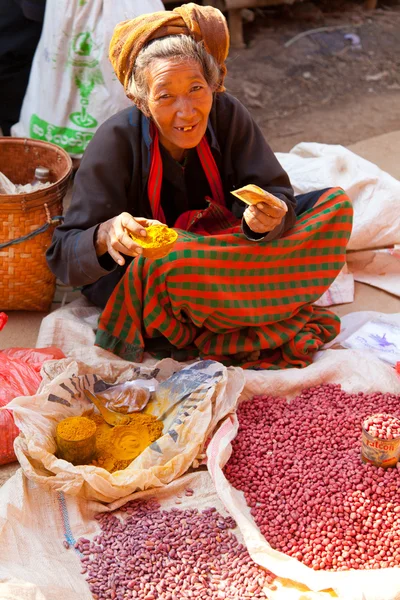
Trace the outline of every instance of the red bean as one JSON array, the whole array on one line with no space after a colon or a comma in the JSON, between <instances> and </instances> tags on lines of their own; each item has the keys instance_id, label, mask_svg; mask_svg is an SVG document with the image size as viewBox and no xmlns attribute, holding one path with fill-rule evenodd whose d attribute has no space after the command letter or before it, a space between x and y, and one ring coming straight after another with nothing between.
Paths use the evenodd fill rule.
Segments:
<instances>
[{"instance_id":1,"label":"red bean","mask_svg":"<svg viewBox=\"0 0 400 600\"><path fill-rule=\"evenodd\" d=\"M243 491L254 518L261 531L272 547L296 558L314 569L336 570L381 568L382 563L400 567L400 543L397 538L400 527L400 462L397 467L384 470L362 462L360 457L361 425L373 414L371 425L387 435L389 425L393 436L397 433L396 425L387 415L400 415L400 396L388 394L346 394L338 385L330 384L305 390L290 403L281 398L258 396L240 405L238 410L239 432L233 443L233 453L224 471L231 484Z\"/></svg>"},{"instance_id":2,"label":"red bean","mask_svg":"<svg viewBox=\"0 0 400 600\"><path fill-rule=\"evenodd\" d=\"M130 502L119 510L128 516L120 520L115 514L103 513L97 517L102 531L90 542L84 538L77 541L76 548L81 552L90 552L82 561L82 571L86 576L92 594L99 600L119 599L158 600L181 600L187 598L196 598L208 600L239 599L245 598L262 599L268 598L262 589L270 587L274 579L273 575L252 561L246 549L229 530L237 527L232 517L223 517L213 507L200 512L195 509L182 510L177 508L162 511L155 498L147 501Z\"/></svg>"}]
</instances>

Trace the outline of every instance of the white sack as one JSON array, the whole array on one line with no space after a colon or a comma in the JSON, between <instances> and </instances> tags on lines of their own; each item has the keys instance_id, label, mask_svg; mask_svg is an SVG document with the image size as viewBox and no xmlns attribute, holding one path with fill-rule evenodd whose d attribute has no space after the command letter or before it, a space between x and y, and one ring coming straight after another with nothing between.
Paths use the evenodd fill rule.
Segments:
<instances>
[{"instance_id":1,"label":"white sack","mask_svg":"<svg viewBox=\"0 0 400 600\"><path fill-rule=\"evenodd\" d=\"M0 600L47 600L36 586L22 580L13 578L2 580L0 577Z\"/></svg>"},{"instance_id":2,"label":"white sack","mask_svg":"<svg viewBox=\"0 0 400 600\"><path fill-rule=\"evenodd\" d=\"M296 194L307 192L328 187L342 187L352 200L354 207L354 215L353 230L348 247L349 250L360 250L393 246L400 243L400 182L374 164L360 157L340 145L328 145L316 143L300 143L293 148L290 153L277 153L277 157L289 175Z\"/></svg>"},{"instance_id":3,"label":"white sack","mask_svg":"<svg viewBox=\"0 0 400 600\"><path fill-rule=\"evenodd\" d=\"M54 346L63 351L66 356L72 356L79 360L85 361L87 355L87 351L93 349L95 341L95 331L98 325L98 321L101 313L101 309L95 306L83 296L81 296L70 303L52 312L42 319L36 345L37 348L42 348ZM109 353L109 356L113 358L118 361L118 357ZM76 351L81 348L81 353L77 355Z\"/></svg>"},{"instance_id":4,"label":"white sack","mask_svg":"<svg viewBox=\"0 0 400 600\"><path fill-rule=\"evenodd\" d=\"M356 281L374 286L387 292L400 297L400 248L391 248L393 249L360 251L347 254L348 267Z\"/></svg>"},{"instance_id":5,"label":"white sack","mask_svg":"<svg viewBox=\"0 0 400 600\"><path fill-rule=\"evenodd\" d=\"M109 45L115 25L120 22L143 14L165 9L160 0L102 0L49 0L46 4L45 16L41 37L33 61L28 85L18 123L12 127L12 136L29 137L55 143L75 157L81 156L98 127L109 117L132 104L115 74L108 58Z\"/></svg>"},{"instance_id":6,"label":"white sack","mask_svg":"<svg viewBox=\"0 0 400 600\"><path fill-rule=\"evenodd\" d=\"M24 478L20 470L0 491L0 547L7 548L7 552L0 556L0 600L64 600L93 600L84 576L80 574L81 564L77 553L72 547L66 551L63 545L64 540L72 545L81 537L92 539L100 529L99 524L94 518L99 511L104 512L117 509L131 499L143 499L155 496L164 509L178 508L183 510L189 508L195 508L200 511L213 506L226 517L227 513L217 496L209 474L205 471L189 474L161 489L142 492L125 498L106 507L97 503L59 493L47 492L44 487L36 485ZM24 578L26 582L19 582L18 592L24 587L34 589L38 586L44 595L29 596L17 595L2 597L1 592L1 580L11 589L12 578ZM189 487L195 491L193 497L186 497L183 491ZM233 532L243 544L241 533L237 528ZM175 502L178 492L181 497L179 507Z\"/></svg>"},{"instance_id":7,"label":"white sack","mask_svg":"<svg viewBox=\"0 0 400 600\"><path fill-rule=\"evenodd\" d=\"M250 554L254 561L268 569L280 577L285 577L306 585L315 591L333 588L340 597L347 600L393 600L400 596L400 568L363 571L331 572L315 571L293 558L272 549L257 527L246 504L243 493L238 491L229 484L222 470L231 455L231 441L235 438L238 428L238 421L236 413L227 418L213 437L207 449L208 468L220 498L238 524ZM276 371L245 371L246 382L240 400L248 400L258 393L293 398L304 388L327 383L340 383L345 391L352 392L369 392L380 391L400 394L400 378L393 369L372 356L361 352L349 350L330 350L320 353L320 360L304 369L295 369ZM282 600L288 600L287 589L282 589Z\"/></svg>"}]
</instances>

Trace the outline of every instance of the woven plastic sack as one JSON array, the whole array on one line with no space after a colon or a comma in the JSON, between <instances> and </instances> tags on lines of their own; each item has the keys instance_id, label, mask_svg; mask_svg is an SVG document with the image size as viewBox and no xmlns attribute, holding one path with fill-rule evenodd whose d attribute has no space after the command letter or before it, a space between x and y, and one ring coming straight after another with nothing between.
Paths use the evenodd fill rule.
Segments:
<instances>
[{"instance_id":1,"label":"woven plastic sack","mask_svg":"<svg viewBox=\"0 0 400 600\"><path fill-rule=\"evenodd\" d=\"M296 145L289 153L277 153L277 157L289 176L296 195L324 188L327 184L343 188L353 204L354 212L352 233L347 250L387 249L400 243L400 182L377 166L339 145L333 145L304 142ZM363 270L369 261L363 262Z\"/></svg>"},{"instance_id":2,"label":"woven plastic sack","mask_svg":"<svg viewBox=\"0 0 400 600\"><path fill-rule=\"evenodd\" d=\"M34 57L28 86L21 111L20 120L11 130L14 137L29 137L55 143L75 157L81 157L99 125L116 112L132 105L115 75L108 57L108 48L115 24L144 14L165 9L161 0L85 0L52 0L46 3L45 17L41 37Z\"/></svg>"},{"instance_id":3,"label":"woven plastic sack","mask_svg":"<svg viewBox=\"0 0 400 600\"><path fill-rule=\"evenodd\" d=\"M98 513L116 510L128 501L156 497L163 510L180 509L196 509L200 511L214 506L223 516L229 516L215 493L210 477L206 471L188 474L161 489L143 491L115 502L107 506L68 495L48 493L44 487L35 485L25 479L19 471L0 491L0 548L7 548L7 558L0 556L0 600L94 600L83 574L78 553L72 546L80 537L92 538L101 530L95 517ZM189 487L195 491L193 497L186 497L184 490ZM35 590L39 595L24 595L25 590ZM232 532L243 542L240 532L236 529ZM2 595L2 582L8 593L4 598ZM71 546L68 550L62 544L66 542Z\"/></svg>"},{"instance_id":4,"label":"woven plastic sack","mask_svg":"<svg viewBox=\"0 0 400 600\"><path fill-rule=\"evenodd\" d=\"M140 490L163 487L183 474L203 457L205 443L212 434L219 421L233 410L243 386L242 369L227 368L215 361L200 361L184 368L183 364L167 359L150 366L123 361L104 351L100 351L95 367L69 358L49 364L49 378L44 380L37 394L33 396L14 400L10 406L21 433L15 442L16 455L26 476L32 481L54 492L60 492L102 502L112 502ZM160 382L143 412L156 416L163 424L163 435L143 451L126 469L112 473L93 465L75 465L56 457L55 435L57 423L65 418L80 415L95 407L86 397L84 391L100 394L112 385L143 379L148 380L154 378Z\"/></svg>"},{"instance_id":5,"label":"woven plastic sack","mask_svg":"<svg viewBox=\"0 0 400 600\"><path fill-rule=\"evenodd\" d=\"M56 348L34 349L10 348L0 352L0 409L0 453L0 465L15 461L16 457L13 448L13 443L19 432L11 412L3 407L7 406L10 401L17 397L35 394L42 380L40 371L44 362L50 360L63 358L64 354Z\"/></svg>"},{"instance_id":6,"label":"woven plastic sack","mask_svg":"<svg viewBox=\"0 0 400 600\"><path fill-rule=\"evenodd\" d=\"M226 478L223 469L230 457L232 449L231 442L236 436L239 425L237 414L233 413L225 419L207 447L208 469L214 483L219 498L238 524L250 555L255 562L271 571L278 576L292 581L291 590L286 586L276 592L274 600L312 600L322 598L331 599L331 594L344 600L398 600L400 596L400 568L390 568L374 570L315 571L296 559L272 548L255 523L242 491L235 489ZM376 392L400 394L400 378L394 369L374 356L363 351L345 350L328 350L318 354L316 362L304 369L294 369L270 371L245 371L245 387L239 401L250 401L253 396L260 394L266 394L278 397L286 397L289 401L306 388L329 383L339 383L345 391L353 393L363 392L368 393Z\"/></svg>"}]
</instances>

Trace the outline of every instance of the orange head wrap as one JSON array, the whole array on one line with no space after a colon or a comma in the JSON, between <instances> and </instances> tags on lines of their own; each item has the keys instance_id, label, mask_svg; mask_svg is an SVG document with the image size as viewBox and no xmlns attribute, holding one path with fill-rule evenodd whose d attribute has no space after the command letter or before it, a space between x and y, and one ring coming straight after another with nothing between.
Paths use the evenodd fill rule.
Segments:
<instances>
[{"instance_id":1,"label":"orange head wrap","mask_svg":"<svg viewBox=\"0 0 400 600\"><path fill-rule=\"evenodd\" d=\"M207 52L215 58L221 69L221 78L219 87L217 91L224 91L223 82L226 72L225 62L229 49L229 33L225 17L218 9L210 6L201 6L193 3L189 3L170 11L162 11L143 15L132 20L128 20L120 23L116 26L110 43L109 57L118 78L127 92L137 56L144 46L152 40L174 34L189 35L197 41L202 41Z\"/></svg>"}]
</instances>

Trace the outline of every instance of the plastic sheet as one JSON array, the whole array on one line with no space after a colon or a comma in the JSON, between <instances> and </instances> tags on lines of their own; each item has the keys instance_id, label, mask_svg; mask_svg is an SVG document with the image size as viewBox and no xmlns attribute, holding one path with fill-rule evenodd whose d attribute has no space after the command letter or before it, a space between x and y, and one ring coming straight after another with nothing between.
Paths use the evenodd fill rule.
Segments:
<instances>
[{"instance_id":1,"label":"plastic sheet","mask_svg":"<svg viewBox=\"0 0 400 600\"><path fill-rule=\"evenodd\" d=\"M122 384L109 387L106 392L102 392L97 396L106 402L103 403L108 409L127 414L140 411L144 409L150 399L151 393L155 391L158 386L158 382L154 379L142 380L128 381Z\"/></svg>"}]
</instances>

